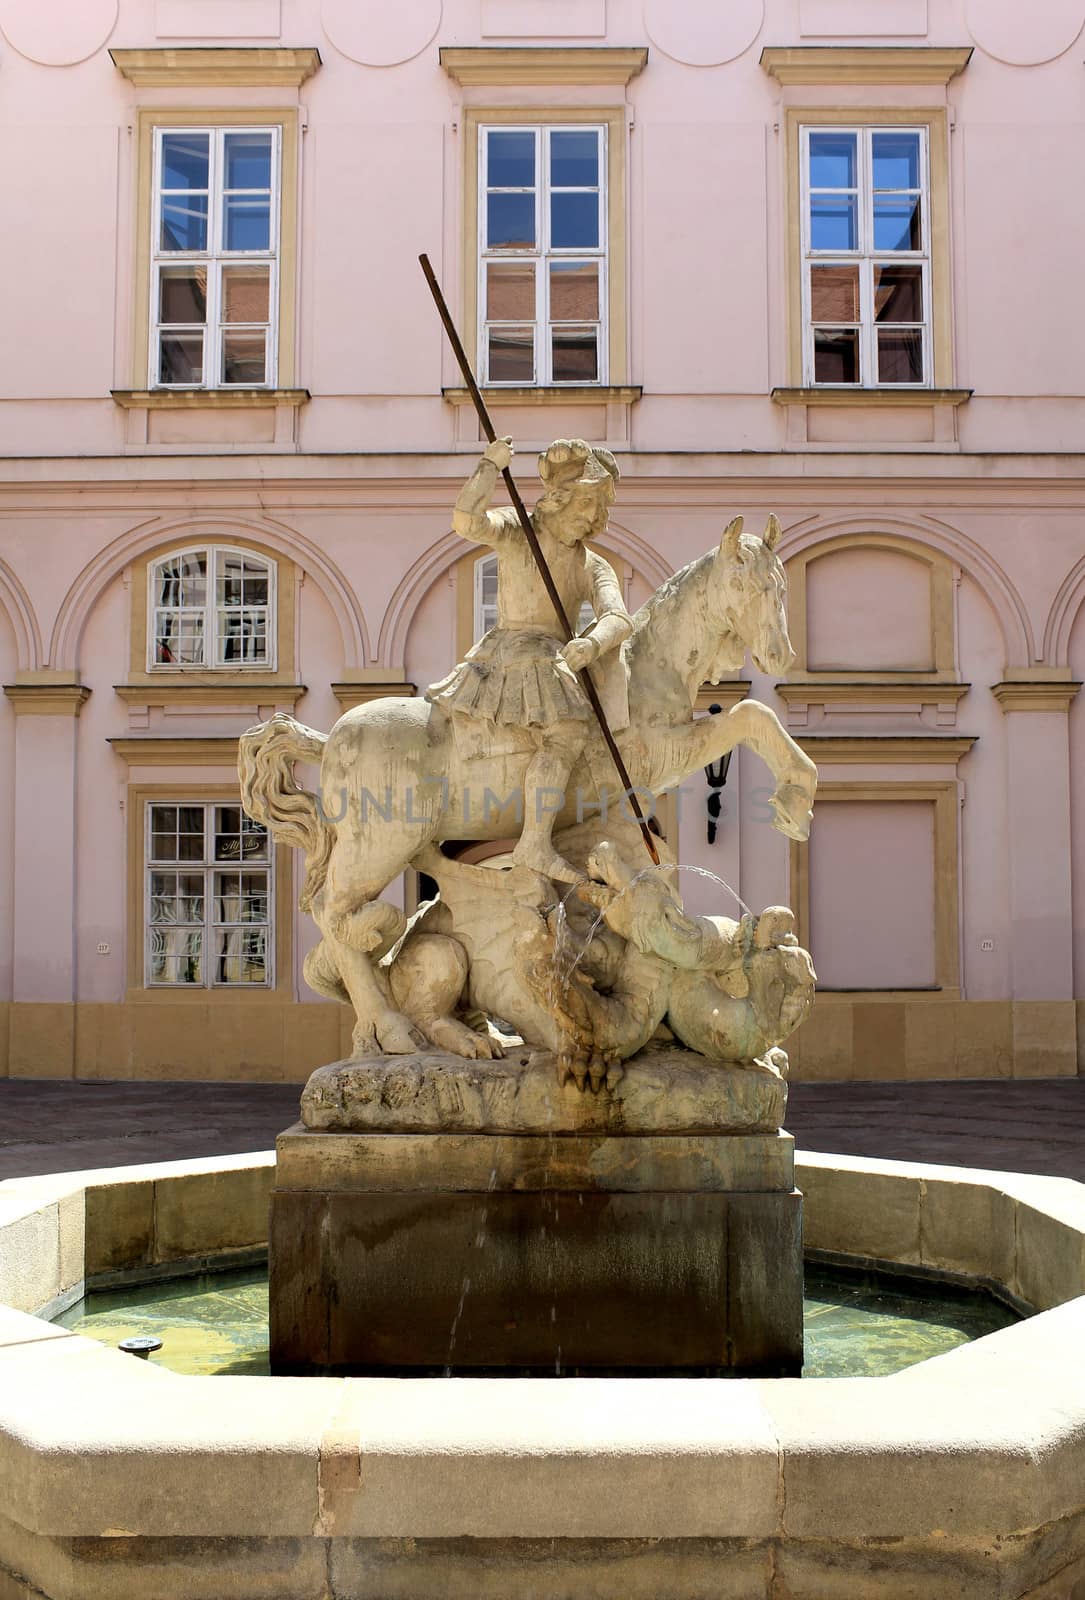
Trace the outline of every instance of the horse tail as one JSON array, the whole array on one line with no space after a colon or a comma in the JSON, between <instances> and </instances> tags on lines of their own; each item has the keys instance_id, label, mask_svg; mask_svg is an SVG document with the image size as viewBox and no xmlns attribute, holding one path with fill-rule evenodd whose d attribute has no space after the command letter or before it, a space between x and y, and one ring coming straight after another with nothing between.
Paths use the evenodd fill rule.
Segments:
<instances>
[{"instance_id":1,"label":"horse tail","mask_svg":"<svg viewBox=\"0 0 1085 1600\"><path fill-rule=\"evenodd\" d=\"M335 832L324 816L319 797L298 785L292 769L296 761L320 762L328 736L304 725L286 713L276 713L266 722L249 729L239 737L238 764L243 808L249 816L267 827L275 841L304 850L306 874L298 908L307 912L324 884L335 839Z\"/></svg>"}]
</instances>

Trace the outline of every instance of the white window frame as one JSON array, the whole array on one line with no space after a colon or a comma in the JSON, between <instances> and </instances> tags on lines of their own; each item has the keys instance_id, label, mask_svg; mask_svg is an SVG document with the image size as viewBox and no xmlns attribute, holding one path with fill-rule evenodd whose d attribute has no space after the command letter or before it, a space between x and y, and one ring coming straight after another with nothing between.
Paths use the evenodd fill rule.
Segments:
<instances>
[{"instance_id":1,"label":"white window frame","mask_svg":"<svg viewBox=\"0 0 1085 1600\"><path fill-rule=\"evenodd\" d=\"M544 120L537 124L490 122L479 124L478 161L477 303L478 307L477 367L487 387L605 387L609 380L609 241L608 152L609 126L605 123L549 123ZM554 133L591 132L598 136L599 245L596 249L551 247L549 240L550 218L550 167L549 136ZM518 379L493 380L488 371L487 262L532 261L535 265L534 375L529 385ZM488 137L491 132L532 133L535 138L535 246L532 250L487 248ZM549 266L552 261L597 263L599 268L599 317L597 323L572 323L571 327L597 326L597 378L555 380L552 375L551 323L548 312ZM584 188L558 192L590 192Z\"/></svg>"},{"instance_id":2,"label":"white window frame","mask_svg":"<svg viewBox=\"0 0 1085 1600\"><path fill-rule=\"evenodd\" d=\"M473 639L475 643L489 630L484 618L484 582L487 572L497 572L498 558L495 552L478 558L473 567ZM496 606L494 622L488 626L495 626L497 622Z\"/></svg>"},{"instance_id":3,"label":"white window frame","mask_svg":"<svg viewBox=\"0 0 1085 1600\"><path fill-rule=\"evenodd\" d=\"M803 380L806 387L852 392L864 389L923 390L934 388L933 360L932 265L929 128L923 123L903 125L809 123L800 128L800 169L802 268L801 295L803 338ZM873 231L874 198L871 143L875 134L917 134L920 153L920 215L923 249L916 251L875 251ZM885 383L878 378L873 272L875 265L920 265L922 270L922 337L923 381L916 383ZM853 251L814 251L810 241L810 134L855 134L857 143L857 249ZM859 266L860 313L859 330L860 382L835 384L815 379L813 323L811 301L811 266ZM849 324L834 325L822 319L817 327L853 326ZM917 324L900 324L907 330Z\"/></svg>"},{"instance_id":4,"label":"white window frame","mask_svg":"<svg viewBox=\"0 0 1085 1600\"><path fill-rule=\"evenodd\" d=\"M236 124L175 127L165 123L154 128L151 256L148 358L148 388L162 390L273 389L277 386L282 150L282 125L262 125ZM271 138L271 178L268 251L228 251L222 248L224 145L226 135L268 134ZM172 134L209 135L208 248L203 252L161 250L162 166L162 140ZM222 380L222 267L265 264L270 269L265 378L262 384L231 384ZM203 381L198 384L169 384L160 379L160 345L162 330L182 329L177 325L159 322L159 277L164 267L205 267L207 278ZM238 332L265 324L235 324Z\"/></svg>"},{"instance_id":5,"label":"white window frame","mask_svg":"<svg viewBox=\"0 0 1085 1600\"><path fill-rule=\"evenodd\" d=\"M156 673L232 672L269 673L277 670L278 617L277 604L277 562L260 552L226 544L205 542L168 551L150 560L147 567L147 669ZM215 592L219 557L226 555L265 565L268 579L267 622L266 630L267 654L264 661L217 661L219 645ZM160 608L156 602L156 574L163 563L203 554L207 562L206 598L204 604L204 661L200 663L160 662L156 659L157 634L155 615ZM212 659L207 659L209 640Z\"/></svg>"},{"instance_id":6,"label":"white window frame","mask_svg":"<svg viewBox=\"0 0 1085 1600\"><path fill-rule=\"evenodd\" d=\"M275 896L276 882L275 844L268 830L266 859L253 862L248 870L241 860L235 869L232 863L215 862L213 858L214 815L217 808L235 805L231 798L186 797L182 794L176 797L158 795L145 799L144 806L143 850L143 984L146 989L171 993L266 992L275 988L276 902ZM152 874L156 871L200 874L204 877L203 963L203 983L172 983L151 978L152 944L155 929L170 926L152 923ZM262 982L217 983L212 980L213 936L217 927L266 927L265 976ZM152 853L152 815L155 806L202 808L204 815L204 857L199 863L153 861ZM268 911L266 924L216 924L212 919L215 874L232 871L257 870L266 873ZM235 806L241 809L239 795Z\"/></svg>"}]
</instances>

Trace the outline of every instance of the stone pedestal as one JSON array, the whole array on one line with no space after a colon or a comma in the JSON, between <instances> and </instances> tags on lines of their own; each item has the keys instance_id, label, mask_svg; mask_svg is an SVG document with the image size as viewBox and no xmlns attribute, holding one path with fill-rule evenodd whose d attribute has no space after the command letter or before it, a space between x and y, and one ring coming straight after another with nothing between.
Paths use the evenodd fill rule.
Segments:
<instances>
[{"instance_id":1,"label":"stone pedestal","mask_svg":"<svg viewBox=\"0 0 1085 1600\"><path fill-rule=\"evenodd\" d=\"M689 1052L658 1052L630 1067L617 1090L593 1095L560 1088L549 1056L515 1063L470 1063L447 1057L419 1057L393 1063L344 1064L315 1073L302 1103L309 1120L369 1122L349 1130L298 1124L279 1137L271 1217L271 1362L277 1373L796 1374L802 1362L801 1197L793 1186L793 1140L771 1124L783 1109L783 1085L772 1076L710 1068L706 1093L655 1102L659 1080L705 1069ZM421 1131L402 1124L428 1120L434 1082L459 1106L457 1131ZM515 1132L479 1124L534 1121L539 1107L549 1131ZM670 1129L674 1120L726 1125Z\"/></svg>"}]
</instances>

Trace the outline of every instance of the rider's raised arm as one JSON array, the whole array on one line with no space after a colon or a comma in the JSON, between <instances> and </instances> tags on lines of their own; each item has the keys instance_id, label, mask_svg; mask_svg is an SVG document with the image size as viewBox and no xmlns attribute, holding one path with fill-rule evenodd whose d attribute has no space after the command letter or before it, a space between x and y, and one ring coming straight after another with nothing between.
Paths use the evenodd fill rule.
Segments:
<instances>
[{"instance_id":1,"label":"rider's raised arm","mask_svg":"<svg viewBox=\"0 0 1085 1600\"><path fill-rule=\"evenodd\" d=\"M501 512L490 512L487 508L493 496L500 473L511 461L513 451L510 439L498 439L488 445L475 470L465 484L456 500L452 518L452 529L464 539L480 544L494 544L506 529L507 517Z\"/></svg>"},{"instance_id":2,"label":"rider's raised arm","mask_svg":"<svg viewBox=\"0 0 1085 1600\"><path fill-rule=\"evenodd\" d=\"M626 608L620 583L614 570L603 557L590 551L588 558L592 587L592 603L596 619L589 635L597 646L597 655L604 654L621 644L632 632L633 624Z\"/></svg>"}]
</instances>

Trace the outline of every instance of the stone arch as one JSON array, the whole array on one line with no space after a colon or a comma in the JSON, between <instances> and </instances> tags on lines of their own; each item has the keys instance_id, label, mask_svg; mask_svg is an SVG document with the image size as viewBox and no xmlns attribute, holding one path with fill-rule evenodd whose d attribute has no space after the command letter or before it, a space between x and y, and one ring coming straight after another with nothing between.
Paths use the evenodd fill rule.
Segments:
<instances>
[{"instance_id":1,"label":"stone arch","mask_svg":"<svg viewBox=\"0 0 1085 1600\"><path fill-rule=\"evenodd\" d=\"M893 541L919 557L935 552L955 564L977 583L996 613L1003 637L1007 664L1029 664L1036 659L1035 638L1026 607L1016 587L1001 566L984 549L959 530L934 518L910 519L880 514L835 519L784 532L780 552L785 564L834 542Z\"/></svg>"},{"instance_id":2,"label":"stone arch","mask_svg":"<svg viewBox=\"0 0 1085 1600\"><path fill-rule=\"evenodd\" d=\"M404 672L407 637L415 614L428 592L449 570L459 562L470 547L456 534L449 532L423 553L403 577L392 596L383 621L377 647L377 658L380 665L396 675ZM627 561L632 569L654 588L666 580L673 570L658 552L643 539L610 519L602 544Z\"/></svg>"},{"instance_id":3,"label":"stone arch","mask_svg":"<svg viewBox=\"0 0 1085 1600\"><path fill-rule=\"evenodd\" d=\"M1066 576L1057 593L1046 621L1043 638L1043 661L1050 666L1068 667L1070 639L1079 611L1085 603L1085 557L1082 557Z\"/></svg>"},{"instance_id":4,"label":"stone arch","mask_svg":"<svg viewBox=\"0 0 1085 1600\"><path fill-rule=\"evenodd\" d=\"M43 665L43 645L41 633L33 605L26 590L16 575L6 563L0 561L0 604L10 621L16 642L18 669L22 671L35 671Z\"/></svg>"},{"instance_id":5,"label":"stone arch","mask_svg":"<svg viewBox=\"0 0 1085 1600\"><path fill-rule=\"evenodd\" d=\"M369 637L363 613L344 574L315 544L282 523L243 517L216 515L187 517L169 523L156 519L127 531L98 553L83 569L67 593L56 618L50 643L49 664L60 670L77 671L82 635L90 612L104 588L134 560L152 553L165 553L172 544L180 546L206 539L226 543L232 539L247 539L288 560L316 582L331 605L341 632L345 665L368 664L371 659Z\"/></svg>"}]
</instances>

